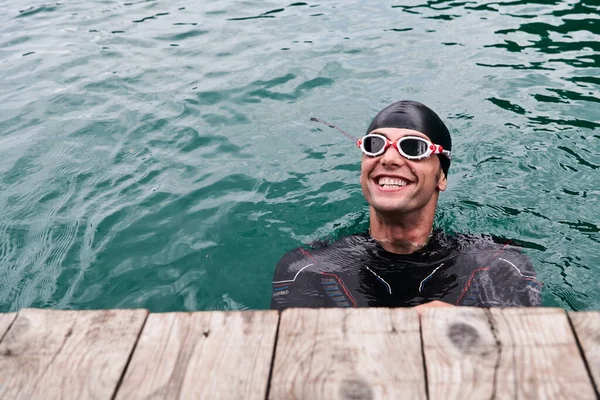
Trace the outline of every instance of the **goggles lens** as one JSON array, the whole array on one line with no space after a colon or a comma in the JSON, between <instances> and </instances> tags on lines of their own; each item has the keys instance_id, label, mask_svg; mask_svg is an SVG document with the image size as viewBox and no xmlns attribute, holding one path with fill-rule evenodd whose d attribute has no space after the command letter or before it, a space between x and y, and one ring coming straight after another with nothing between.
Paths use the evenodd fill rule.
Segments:
<instances>
[{"instance_id":1,"label":"goggles lens","mask_svg":"<svg viewBox=\"0 0 600 400\"><path fill-rule=\"evenodd\" d=\"M366 136L363 140L364 151L375 154L381 152L385 146L386 142L384 138L379 136Z\"/></svg>"},{"instance_id":2,"label":"goggles lens","mask_svg":"<svg viewBox=\"0 0 600 400\"><path fill-rule=\"evenodd\" d=\"M424 140L416 138L406 138L405 140L401 140L399 143L400 148L402 152L410 156L415 157L419 157L424 155L428 152L429 144Z\"/></svg>"}]
</instances>

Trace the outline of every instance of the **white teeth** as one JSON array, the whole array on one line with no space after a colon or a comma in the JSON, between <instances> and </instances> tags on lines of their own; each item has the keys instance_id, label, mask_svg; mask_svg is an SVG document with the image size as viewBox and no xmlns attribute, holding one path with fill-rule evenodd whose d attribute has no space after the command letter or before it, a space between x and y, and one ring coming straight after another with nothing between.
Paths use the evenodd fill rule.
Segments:
<instances>
[{"instance_id":1,"label":"white teeth","mask_svg":"<svg viewBox=\"0 0 600 400\"><path fill-rule=\"evenodd\" d=\"M405 186L408 184L406 180L400 179L396 179L384 177L380 177L378 183L381 186L401 186L399 187Z\"/></svg>"}]
</instances>

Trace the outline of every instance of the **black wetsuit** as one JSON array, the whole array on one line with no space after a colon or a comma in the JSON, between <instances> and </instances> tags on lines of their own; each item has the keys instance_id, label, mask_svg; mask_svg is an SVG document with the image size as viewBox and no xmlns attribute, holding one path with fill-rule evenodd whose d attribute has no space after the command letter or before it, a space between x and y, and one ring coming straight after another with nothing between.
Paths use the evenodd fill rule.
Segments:
<instances>
[{"instance_id":1,"label":"black wetsuit","mask_svg":"<svg viewBox=\"0 0 600 400\"><path fill-rule=\"evenodd\" d=\"M540 286L530 260L514 247L497 243L489 239L468 237L463 235L449 236L440 231L436 231L426 246L418 252L407 255L400 255L387 252L367 234L347 236L331 244L307 249L299 248L287 253L278 263L274 274L271 308L280 310L293 307L409 307L435 300L440 300L454 305L488 307L540 306Z\"/></svg>"}]
</instances>

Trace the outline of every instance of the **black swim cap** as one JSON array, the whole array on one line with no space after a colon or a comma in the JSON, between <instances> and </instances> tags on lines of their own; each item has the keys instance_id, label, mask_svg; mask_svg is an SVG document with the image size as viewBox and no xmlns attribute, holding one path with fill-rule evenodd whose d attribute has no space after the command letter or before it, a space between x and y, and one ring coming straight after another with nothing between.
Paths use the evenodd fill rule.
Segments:
<instances>
[{"instance_id":1,"label":"black swim cap","mask_svg":"<svg viewBox=\"0 0 600 400\"><path fill-rule=\"evenodd\" d=\"M391 104L377 114L367 129L367 134L376 129L383 128L399 128L415 130L427 135L432 142L443 147L446 150L451 151L451 136L446 126L437 114L432 110L423 104L415 101L405 100ZM450 159L438 153L442 169L446 177L450 166Z\"/></svg>"}]
</instances>

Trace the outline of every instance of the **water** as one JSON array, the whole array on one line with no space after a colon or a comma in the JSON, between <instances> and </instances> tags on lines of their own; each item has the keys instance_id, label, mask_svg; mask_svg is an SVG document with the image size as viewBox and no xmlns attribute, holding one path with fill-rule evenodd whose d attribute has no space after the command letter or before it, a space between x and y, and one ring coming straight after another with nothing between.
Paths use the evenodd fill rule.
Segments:
<instances>
[{"instance_id":1,"label":"water","mask_svg":"<svg viewBox=\"0 0 600 400\"><path fill-rule=\"evenodd\" d=\"M313 116L332 122L358 137L378 110L398 99L420 100L438 112L451 128L454 144L448 191L442 194L437 224L451 231L489 233L523 244L544 283L544 304L573 310L600 309L600 110L600 5L597 0L455 1L396 0L353 4L343 1L312 2L246 1L82 1L65 3L3 0L0 9L0 312L29 307L76 309L144 307L154 311L268 308L273 266L287 250L317 238L352 233L367 227L367 208L358 184L360 152L336 131L310 121Z\"/></svg>"}]
</instances>

